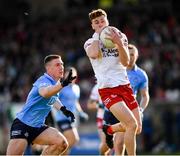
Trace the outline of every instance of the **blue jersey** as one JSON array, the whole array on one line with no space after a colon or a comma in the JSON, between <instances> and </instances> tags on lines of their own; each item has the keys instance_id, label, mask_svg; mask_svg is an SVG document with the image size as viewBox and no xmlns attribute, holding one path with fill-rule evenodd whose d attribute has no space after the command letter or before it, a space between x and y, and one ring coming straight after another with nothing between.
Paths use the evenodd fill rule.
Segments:
<instances>
[{"instance_id":1,"label":"blue jersey","mask_svg":"<svg viewBox=\"0 0 180 156\"><path fill-rule=\"evenodd\" d=\"M59 101L58 96L58 94L55 95L49 98L45 98L40 95L39 93L39 89L42 87L44 87L54 85L56 84L56 81L51 77L47 74L45 72L45 74L38 79L37 79L28 95L26 102L22 109L19 113L17 113L16 117L24 123L30 126L35 127L41 127L44 123L47 116L51 109L53 104L57 101Z\"/></svg>"},{"instance_id":2,"label":"blue jersey","mask_svg":"<svg viewBox=\"0 0 180 156\"><path fill-rule=\"evenodd\" d=\"M129 70L127 70L128 77L132 88L133 90L134 95L137 95L138 91L144 88L148 87L148 78L146 72L140 68L136 65L135 66L133 69Z\"/></svg>"},{"instance_id":3,"label":"blue jersey","mask_svg":"<svg viewBox=\"0 0 180 156\"><path fill-rule=\"evenodd\" d=\"M65 87L61 90L59 94L59 98L63 105L67 107L66 108L75 114L76 112L76 104L79 100L80 96L80 89L78 85L76 84L69 84L69 85ZM55 120L57 121L68 120L66 119L70 120L70 119L66 117L63 113L58 111L58 112L55 113Z\"/></svg>"}]
</instances>

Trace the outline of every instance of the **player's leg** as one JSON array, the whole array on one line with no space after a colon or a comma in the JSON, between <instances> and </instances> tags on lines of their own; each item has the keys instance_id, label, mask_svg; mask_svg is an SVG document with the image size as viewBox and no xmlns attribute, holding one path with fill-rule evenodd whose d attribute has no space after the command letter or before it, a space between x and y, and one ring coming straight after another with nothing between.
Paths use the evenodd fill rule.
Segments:
<instances>
[{"instance_id":1,"label":"player's leg","mask_svg":"<svg viewBox=\"0 0 180 156\"><path fill-rule=\"evenodd\" d=\"M6 155L23 155L24 152L27 146L27 144L28 144L26 139L22 139L18 138L20 139L11 139L8 145Z\"/></svg>"},{"instance_id":2,"label":"player's leg","mask_svg":"<svg viewBox=\"0 0 180 156\"><path fill-rule=\"evenodd\" d=\"M34 139L33 143L43 145L49 145L42 151L42 155L58 155L62 153L66 150L67 150L68 146L68 143L65 137L56 129L52 127L50 127L45 130L39 135Z\"/></svg>"},{"instance_id":3,"label":"player's leg","mask_svg":"<svg viewBox=\"0 0 180 156\"><path fill-rule=\"evenodd\" d=\"M139 108L138 106L137 108L133 109L132 112L134 115L136 119L138 126L137 130L137 134L140 134L142 130L142 119Z\"/></svg>"},{"instance_id":4,"label":"player's leg","mask_svg":"<svg viewBox=\"0 0 180 156\"><path fill-rule=\"evenodd\" d=\"M77 123L75 122L76 123L72 122L74 123L70 122L67 118L66 120L62 120L57 122L58 128L63 134L66 138L68 142L69 146L69 149L75 144L79 141L79 136L76 126L77 128ZM62 154L67 155L69 152L69 150L67 150Z\"/></svg>"},{"instance_id":5,"label":"player's leg","mask_svg":"<svg viewBox=\"0 0 180 156\"><path fill-rule=\"evenodd\" d=\"M135 118L132 112L131 111L123 101L116 103L111 106L110 109L110 110L116 118L120 121L121 121L121 124L119 124L119 128L122 129L124 127L125 127L124 138L124 140L128 155L136 155L136 139L137 123ZM113 127L112 125L112 129L113 131ZM121 125L122 123L123 127ZM115 126L114 129L116 128Z\"/></svg>"},{"instance_id":6,"label":"player's leg","mask_svg":"<svg viewBox=\"0 0 180 156\"><path fill-rule=\"evenodd\" d=\"M80 140L79 135L77 130L78 129L74 127L70 129L64 131L63 134L66 138L68 142L69 146L69 149L73 147L71 146L74 146L78 141L79 143L79 138ZM67 155L69 152L69 150L67 150L62 154Z\"/></svg>"},{"instance_id":7,"label":"player's leg","mask_svg":"<svg viewBox=\"0 0 180 156\"><path fill-rule=\"evenodd\" d=\"M28 139L27 141L28 134L27 136L28 132L28 127L18 119L15 119L12 124L10 132L10 140L8 145L6 154L9 155L22 155L24 152L28 144Z\"/></svg>"},{"instance_id":8,"label":"player's leg","mask_svg":"<svg viewBox=\"0 0 180 156\"><path fill-rule=\"evenodd\" d=\"M114 142L114 147L115 155L119 155L123 156L125 152L124 136L124 132L117 132L115 133Z\"/></svg>"}]
</instances>

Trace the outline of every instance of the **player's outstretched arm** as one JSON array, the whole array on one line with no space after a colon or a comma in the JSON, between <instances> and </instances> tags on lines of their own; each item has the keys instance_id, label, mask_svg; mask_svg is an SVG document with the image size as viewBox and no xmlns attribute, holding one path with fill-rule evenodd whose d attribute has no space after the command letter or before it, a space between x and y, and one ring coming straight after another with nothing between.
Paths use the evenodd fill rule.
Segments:
<instances>
[{"instance_id":1,"label":"player's outstretched arm","mask_svg":"<svg viewBox=\"0 0 180 156\"><path fill-rule=\"evenodd\" d=\"M140 103L140 107L142 110L143 112L145 110L148 105L150 97L149 94L148 88L145 88L140 90L141 99Z\"/></svg>"},{"instance_id":2,"label":"player's outstretched arm","mask_svg":"<svg viewBox=\"0 0 180 156\"><path fill-rule=\"evenodd\" d=\"M66 78L62 79L62 80L57 82L56 85L46 86L48 87L41 87L39 90L39 94L43 97L48 98L58 93L62 88L63 87L67 86L67 85L73 81L76 77L73 77L72 74L72 70L70 70L69 73Z\"/></svg>"}]
</instances>

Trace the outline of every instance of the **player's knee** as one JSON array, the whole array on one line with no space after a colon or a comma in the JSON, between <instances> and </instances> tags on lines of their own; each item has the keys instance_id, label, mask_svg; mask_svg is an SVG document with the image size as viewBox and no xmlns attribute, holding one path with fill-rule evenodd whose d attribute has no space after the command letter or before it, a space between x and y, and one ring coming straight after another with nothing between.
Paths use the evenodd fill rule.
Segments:
<instances>
[{"instance_id":1,"label":"player's knee","mask_svg":"<svg viewBox=\"0 0 180 156\"><path fill-rule=\"evenodd\" d=\"M79 137L74 137L76 138L68 138L68 140L69 148L70 148L79 142L80 138L79 140Z\"/></svg>"},{"instance_id":2,"label":"player's knee","mask_svg":"<svg viewBox=\"0 0 180 156\"><path fill-rule=\"evenodd\" d=\"M134 121L133 118L131 121L127 123L127 129L131 129L132 131L136 131L137 133L138 125L135 119Z\"/></svg>"},{"instance_id":3,"label":"player's knee","mask_svg":"<svg viewBox=\"0 0 180 156\"><path fill-rule=\"evenodd\" d=\"M68 142L66 140L62 140L61 147L62 145L63 150L67 149L69 146Z\"/></svg>"},{"instance_id":4,"label":"player's knee","mask_svg":"<svg viewBox=\"0 0 180 156\"><path fill-rule=\"evenodd\" d=\"M64 140L63 141L62 145L63 151L67 149L69 146L68 142Z\"/></svg>"},{"instance_id":5,"label":"player's knee","mask_svg":"<svg viewBox=\"0 0 180 156\"><path fill-rule=\"evenodd\" d=\"M59 151L60 154L64 151L69 147L68 142L66 140L62 139L63 140L59 140L56 144L55 148Z\"/></svg>"},{"instance_id":6,"label":"player's knee","mask_svg":"<svg viewBox=\"0 0 180 156\"><path fill-rule=\"evenodd\" d=\"M118 147L119 148L123 148L124 143L124 139L115 139L114 141L114 145Z\"/></svg>"}]
</instances>

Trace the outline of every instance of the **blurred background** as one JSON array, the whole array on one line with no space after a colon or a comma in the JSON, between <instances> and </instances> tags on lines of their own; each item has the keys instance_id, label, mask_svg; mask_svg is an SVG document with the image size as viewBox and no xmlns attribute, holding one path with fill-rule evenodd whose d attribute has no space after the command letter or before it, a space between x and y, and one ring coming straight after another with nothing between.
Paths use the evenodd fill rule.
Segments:
<instances>
[{"instance_id":1,"label":"blurred background","mask_svg":"<svg viewBox=\"0 0 180 156\"><path fill-rule=\"evenodd\" d=\"M76 67L79 73L78 80L81 90L81 95L80 102L82 107L90 116L89 121L80 123L79 127L79 131L81 138L80 142L72 149L71 154L98 154L98 148L99 140L96 127L95 118L96 112L90 112L87 108L87 102L91 89L95 83L94 75L88 59L83 48L84 43L92 34L91 25L88 18L88 13L93 9L101 8L106 10L110 24L116 27L126 34L130 43L135 44L139 50L139 58L137 64L145 70L149 76L150 100L150 104L144 113L143 130L142 134L138 138L138 154L180 154L180 22L180 7L177 0L81 0L1 0L0 3L0 154L5 154L9 138L9 129L16 112L21 108L33 83L37 77L44 73L43 60L46 55L53 53L60 54L62 57L66 67L70 65Z\"/></svg>"}]
</instances>

